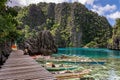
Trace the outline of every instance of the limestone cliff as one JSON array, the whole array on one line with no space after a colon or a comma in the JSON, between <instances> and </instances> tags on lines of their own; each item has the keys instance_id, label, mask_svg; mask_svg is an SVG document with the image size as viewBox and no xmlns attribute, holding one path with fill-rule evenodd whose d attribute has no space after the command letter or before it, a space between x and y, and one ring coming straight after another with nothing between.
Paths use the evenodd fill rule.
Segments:
<instances>
[{"instance_id":1,"label":"limestone cliff","mask_svg":"<svg viewBox=\"0 0 120 80\"><path fill-rule=\"evenodd\" d=\"M36 5L34 4L31 5L26 8L22 9L17 13L20 14L23 16L24 17L22 17L18 15L17 17L18 21L22 23L20 26L22 27L26 25L28 25L30 28L30 32L32 32L32 30L41 31L45 29L50 30L53 36L54 34L55 42L58 47L107 47L107 41L112 35L112 29L106 18L102 16L100 16L96 13L93 12L89 10L83 5L80 3L74 2L76 3L61 3L57 4L51 3L40 3ZM26 13L22 14L20 13L25 12Z\"/></svg>"}]
</instances>

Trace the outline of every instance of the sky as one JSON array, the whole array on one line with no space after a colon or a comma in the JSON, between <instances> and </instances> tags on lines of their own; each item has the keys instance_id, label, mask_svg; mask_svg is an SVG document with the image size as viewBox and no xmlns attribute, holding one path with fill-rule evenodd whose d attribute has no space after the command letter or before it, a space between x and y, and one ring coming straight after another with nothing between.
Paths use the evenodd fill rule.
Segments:
<instances>
[{"instance_id":1,"label":"sky","mask_svg":"<svg viewBox=\"0 0 120 80\"><path fill-rule=\"evenodd\" d=\"M120 18L120 5L119 7L120 3L120 0L9 0L11 1L6 4L12 7L15 6L28 6L30 4L35 3L36 4L40 2L45 2L50 3L51 2L55 3L70 2L70 3L75 2L79 2L85 5L88 9L94 11L92 12L96 12L101 16L105 16L111 25L114 26L115 24L115 20L118 18Z\"/></svg>"}]
</instances>

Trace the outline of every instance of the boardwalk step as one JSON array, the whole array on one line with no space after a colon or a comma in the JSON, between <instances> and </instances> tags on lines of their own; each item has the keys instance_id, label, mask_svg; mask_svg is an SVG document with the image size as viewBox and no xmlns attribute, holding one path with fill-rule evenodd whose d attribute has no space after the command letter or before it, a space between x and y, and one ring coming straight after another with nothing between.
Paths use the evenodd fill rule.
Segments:
<instances>
[{"instance_id":1,"label":"boardwalk step","mask_svg":"<svg viewBox=\"0 0 120 80\"><path fill-rule=\"evenodd\" d=\"M0 70L0 80L23 80L27 79L32 80L55 80L55 77L49 72L39 64L33 59L29 56L27 55L23 55L23 51L21 50L15 50L17 51L12 51L8 59L5 64L4 64Z\"/></svg>"}]
</instances>

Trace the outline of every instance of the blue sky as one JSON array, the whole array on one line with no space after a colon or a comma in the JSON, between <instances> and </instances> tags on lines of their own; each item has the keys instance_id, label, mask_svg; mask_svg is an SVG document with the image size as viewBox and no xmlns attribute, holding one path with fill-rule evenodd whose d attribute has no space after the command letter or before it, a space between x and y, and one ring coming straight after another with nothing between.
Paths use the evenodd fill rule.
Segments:
<instances>
[{"instance_id":1,"label":"blue sky","mask_svg":"<svg viewBox=\"0 0 120 80\"><path fill-rule=\"evenodd\" d=\"M17 6L15 5L20 6L26 6L33 3L45 2L49 3L50 2L58 3L67 2L76 2L76 1L81 3L85 5L88 9L98 13L99 15L104 16L108 19L109 22L112 26L115 25L115 20L118 18L120 18L120 5L119 7L120 3L120 0L9 0L12 1L7 4L10 6Z\"/></svg>"},{"instance_id":2,"label":"blue sky","mask_svg":"<svg viewBox=\"0 0 120 80\"><path fill-rule=\"evenodd\" d=\"M120 3L120 0L94 0L93 4L92 5L90 4L85 4L87 8L88 8L93 11L98 13L99 15L104 16L108 19L109 22L112 26L115 25L115 20L118 18L120 18L120 5L119 7Z\"/></svg>"}]
</instances>

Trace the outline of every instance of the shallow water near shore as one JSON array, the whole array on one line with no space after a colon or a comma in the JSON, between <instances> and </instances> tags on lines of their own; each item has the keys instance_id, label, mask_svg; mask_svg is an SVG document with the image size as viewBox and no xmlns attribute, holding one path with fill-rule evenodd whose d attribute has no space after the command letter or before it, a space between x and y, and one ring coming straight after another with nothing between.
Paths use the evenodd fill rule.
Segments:
<instances>
[{"instance_id":1,"label":"shallow water near shore","mask_svg":"<svg viewBox=\"0 0 120 80\"><path fill-rule=\"evenodd\" d=\"M120 58L120 51L111 50L104 48L58 48L58 52L57 55L61 55L66 54L64 55L78 56L82 56L92 58Z\"/></svg>"},{"instance_id":2,"label":"shallow water near shore","mask_svg":"<svg viewBox=\"0 0 120 80\"><path fill-rule=\"evenodd\" d=\"M88 69L90 70L90 73L83 76L86 77L92 77L96 80L120 80L120 66L119 68L120 62L120 51L111 50L107 49L91 48L59 48L58 51L58 53L52 55L55 59L56 60L52 60L52 59L47 61L46 59L47 62L51 62L55 64L59 64L72 65L79 67L73 71L74 70L70 70L73 72L77 72ZM101 61L102 63L102 64L100 63ZM68 57L65 56L70 56ZM71 57L73 58L70 58Z\"/></svg>"}]
</instances>

